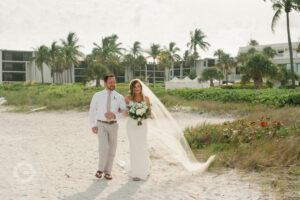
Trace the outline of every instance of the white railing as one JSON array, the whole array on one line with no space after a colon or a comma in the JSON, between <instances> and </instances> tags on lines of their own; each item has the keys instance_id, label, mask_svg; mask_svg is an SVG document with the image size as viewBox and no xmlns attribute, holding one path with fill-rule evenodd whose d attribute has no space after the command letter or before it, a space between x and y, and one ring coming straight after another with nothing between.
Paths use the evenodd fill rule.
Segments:
<instances>
[{"instance_id":1,"label":"white railing","mask_svg":"<svg viewBox=\"0 0 300 200\"><path fill-rule=\"evenodd\" d=\"M241 81L242 75L240 74L232 74L228 75L228 81L231 82L236 82Z\"/></svg>"}]
</instances>

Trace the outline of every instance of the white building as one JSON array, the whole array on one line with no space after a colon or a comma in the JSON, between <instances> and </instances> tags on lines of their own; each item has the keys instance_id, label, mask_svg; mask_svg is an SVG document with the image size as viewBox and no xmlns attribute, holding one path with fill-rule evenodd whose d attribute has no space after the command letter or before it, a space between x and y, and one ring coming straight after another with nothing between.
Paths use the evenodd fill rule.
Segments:
<instances>
[{"instance_id":1,"label":"white building","mask_svg":"<svg viewBox=\"0 0 300 200\"><path fill-rule=\"evenodd\" d=\"M195 61L195 67L194 65L190 66L185 66L184 67L183 62L178 62L174 64L174 72L173 74L172 69L164 68L166 69L159 69L157 64L155 70L155 80L158 82L170 81L171 80L175 77L182 79L190 75L190 74L193 70L195 74L195 76L201 77L201 74L203 70L207 67L211 67L216 65L217 61L217 59L211 58L206 58L202 59L199 59ZM154 78L154 67L153 63L150 62L146 64L139 70L135 70L134 72L128 67L125 68L124 77L124 81L126 82L134 78L143 78L148 82L152 83Z\"/></svg>"},{"instance_id":2,"label":"white building","mask_svg":"<svg viewBox=\"0 0 300 200\"><path fill-rule=\"evenodd\" d=\"M35 62L30 63L30 59L33 55L32 51L7 50L0 50L0 83L7 82L23 82L27 81L42 82L42 77L41 72L36 66ZM43 67L43 75L45 83L51 83L55 81L56 77L51 77L51 72L48 66L44 64ZM76 77L75 76L74 67L72 67L72 71L73 75L72 77L72 81L70 81L70 77L68 77L66 71L61 74L60 80L64 83L74 82Z\"/></svg>"},{"instance_id":3,"label":"white building","mask_svg":"<svg viewBox=\"0 0 300 200\"><path fill-rule=\"evenodd\" d=\"M259 51L261 51L266 47L270 47L277 51L277 55L272 59L275 64L282 65L286 65L289 70L291 66L290 62L290 58L289 49L288 43L280 43L276 44L268 44L264 45L250 46L240 47L238 53L238 54L247 52L250 48L254 48ZM292 47L294 66L294 71L300 75L300 52L297 51L299 46L299 42L294 42L292 43Z\"/></svg>"}]
</instances>

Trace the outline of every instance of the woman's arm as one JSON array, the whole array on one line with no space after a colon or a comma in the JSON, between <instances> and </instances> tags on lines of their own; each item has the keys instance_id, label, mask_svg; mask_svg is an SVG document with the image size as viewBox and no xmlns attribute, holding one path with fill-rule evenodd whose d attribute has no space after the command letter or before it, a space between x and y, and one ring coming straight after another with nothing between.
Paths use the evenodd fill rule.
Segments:
<instances>
[{"instance_id":1,"label":"woman's arm","mask_svg":"<svg viewBox=\"0 0 300 200\"><path fill-rule=\"evenodd\" d=\"M151 109L151 104L149 98L150 97L145 96L145 101L148 106L149 110L149 113L147 117L150 118L152 114Z\"/></svg>"},{"instance_id":2,"label":"woman's arm","mask_svg":"<svg viewBox=\"0 0 300 200\"><path fill-rule=\"evenodd\" d=\"M119 111L117 112L121 113L126 117L128 117L129 116L127 112L124 110L119 109Z\"/></svg>"}]
</instances>

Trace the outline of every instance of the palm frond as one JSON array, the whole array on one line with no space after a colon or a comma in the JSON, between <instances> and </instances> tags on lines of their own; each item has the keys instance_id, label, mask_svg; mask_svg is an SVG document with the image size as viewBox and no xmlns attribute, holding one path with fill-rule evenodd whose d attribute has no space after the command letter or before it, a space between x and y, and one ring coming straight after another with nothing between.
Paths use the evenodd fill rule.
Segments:
<instances>
[{"instance_id":1,"label":"palm frond","mask_svg":"<svg viewBox=\"0 0 300 200\"><path fill-rule=\"evenodd\" d=\"M280 10L279 8L275 13L272 20L271 27L272 31L275 32L275 27L279 19L282 12L281 8Z\"/></svg>"}]
</instances>

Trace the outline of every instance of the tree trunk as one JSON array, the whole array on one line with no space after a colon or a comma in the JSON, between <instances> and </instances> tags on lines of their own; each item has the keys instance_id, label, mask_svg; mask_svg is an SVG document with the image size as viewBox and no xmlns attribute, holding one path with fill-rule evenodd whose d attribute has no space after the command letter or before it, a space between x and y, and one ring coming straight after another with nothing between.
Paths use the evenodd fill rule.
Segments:
<instances>
[{"instance_id":1,"label":"tree trunk","mask_svg":"<svg viewBox=\"0 0 300 200\"><path fill-rule=\"evenodd\" d=\"M171 79L175 78L174 77L174 62L172 60L172 72Z\"/></svg>"},{"instance_id":2,"label":"tree trunk","mask_svg":"<svg viewBox=\"0 0 300 200\"><path fill-rule=\"evenodd\" d=\"M44 82L43 69L43 64L41 67L42 80L42 85Z\"/></svg>"},{"instance_id":3,"label":"tree trunk","mask_svg":"<svg viewBox=\"0 0 300 200\"><path fill-rule=\"evenodd\" d=\"M227 69L225 69L225 73L226 81L226 85L228 85L228 74Z\"/></svg>"},{"instance_id":4,"label":"tree trunk","mask_svg":"<svg viewBox=\"0 0 300 200\"><path fill-rule=\"evenodd\" d=\"M154 65L153 72L153 87L155 87L155 83L156 79L155 81L156 77L155 75L156 69L155 68L156 66L154 62L154 64L153 67Z\"/></svg>"},{"instance_id":5,"label":"tree trunk","mask_svg":"<svg viewBox=\"0 0 300 200\"><path fill-rule=\"evenodd\" d=\"M35 83L37 81L36 76L36 66L34 64L35 74Z\"/></svg>"},{"instance_id":6,"label":"tree trunk","mask_svg":"<svg viewBox=\"0 0 300 200\"><path fill-rule=\"evenodd\" d=\"M147 76L147 64L145 64L145 81L147 82L148 81Z\"/></svg>"},{"instance_id":7,"label":"tree trunk","mask_svg":"<svg viewBox=\"0 0 300 200\"><path fill-rule=\"evenodd\" d=\"M165 72L164 76L164 80L165 82L168 81L168 74L169 72L167 66L164 70Z\"/></svg>"},{"instance_id":8,"label":"tree trunk","mask_svg":"<svg viewBox=\"0 0 300 200\"><path fill-rule=\"evenodd\" d=\"M255 87L255 89L263 89L263 81L262 77L257 77L253 78L253 79Z\"/></svg>"},{"instance_id":9,"label":"tree trunk","mask_svg":"<svg viewBox=\"0 0 300 200\"><path fill-rule=\"evenodd\" d=\"M292 46L290 32L289 18L289 14L287 11L286 15L287 19L287 25L288 41L289 46L290 62L291 66L292 80L292 88L295 89L295 75L294 71L293 56Z\"/></svg>"},{"instance_id":10,"label":"tree trunk","mask_svg":"<svg viewBox=\"0 0 300 200\"><path fill-rule=\"evenodd\" d=\"M71 64L70 71L70 82L73 83L73 75L72 70L72 66Z\"/></svg>"},{"instance_id":11,"label":"tree trunk","mask_svg":"<svg viewBox=\"0 0 300 200\"><path fill-rule=\"evenodd\" d=\"M213 79L210 79L210 87L214 87Z\"/></svg>"},{"instance_id":12,"label":"tree trunk","mask_svg":"<svg viewBox=\"0 0 300 200\"><path fill-rule=\"evenodd\" d=\"M100 87L100 79L96 79L96 87Z\"/></svg>"},{"instance_id":13,"label":"tree trunk","mask_svg":"<svg viewBox=\"0 0 300 200\"><path fill-rule=\"evenodd\" d=\"M180 69L180 79L184 78L183 77L183 62L181 62Z\"/></svg>"},{"instance_id":14,"label":"tree trunk","mask_svg":"<svg viewBox=\"0 0 300 200\"><path fill-rule=\"evenodd\" d=\"M135 77L135 66L133 69L133 74L132 79L136 78Z\"/></svg>"},{"instance_id":15,"label":"tree trunk","mask_svg":"<svg viewBox=\"0 0 300 200\"><path fill-rule=\"evenodd\" d=\"M68 83L69 79L69 76L68 69L64 70L67 72L65 73L66 75L65 74L66 78L65 82Z\"/></svg>"}]
</instances>

